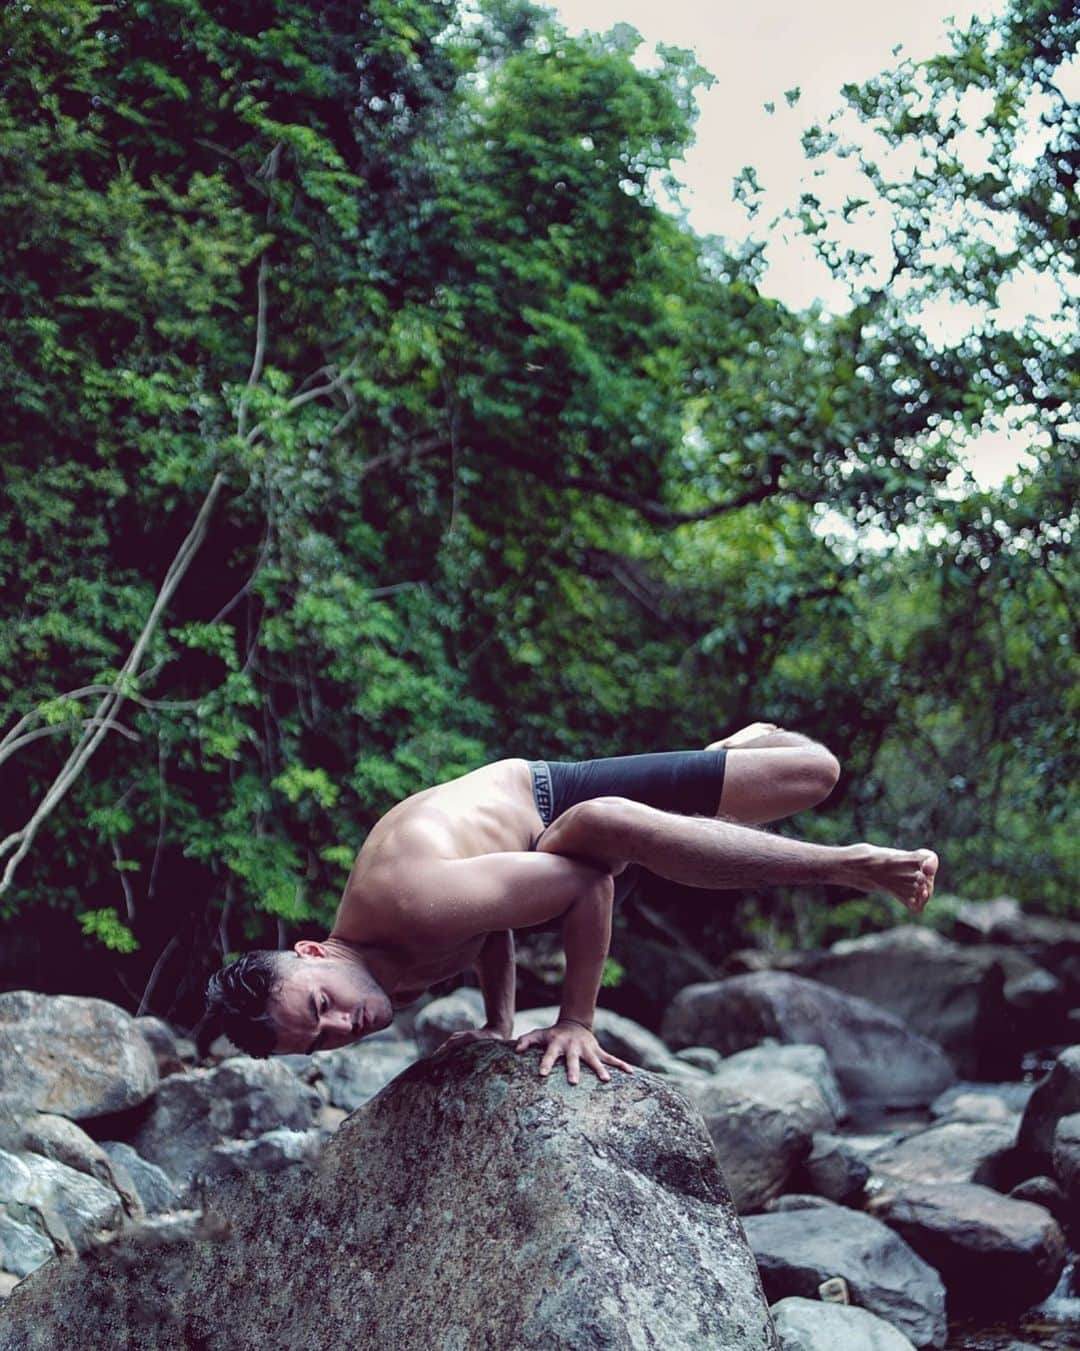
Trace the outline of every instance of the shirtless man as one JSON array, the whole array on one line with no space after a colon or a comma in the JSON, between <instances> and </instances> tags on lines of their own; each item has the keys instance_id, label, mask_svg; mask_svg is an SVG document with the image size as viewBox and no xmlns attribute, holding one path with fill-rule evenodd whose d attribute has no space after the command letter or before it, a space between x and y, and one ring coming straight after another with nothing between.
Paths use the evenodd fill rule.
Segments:
<instances>
[{"instance_id":1,"label":"shirtless man","mask_svg":"<svg viewBox=\"0 0 1080 1351\"><path fill-rule=\"evenodd\" d=\"M681 884L711 889L815 883L890 893L914 912L922 911L932 894L939 859L928 849L909 852L863 844L835 847L804 843L751 828L820 803L838 781L839 763L827 749L798 734L760 722L701 750L614 758L577 764L505 759L414 795L390 810L371 830L355 862L329 936L322 941L300 940L291 952L249 952L210 978L200 1045L222 1030L243 1050L256 1056L342 1047L389 1025L395 1013L437 982L472 968L478 975L487 1014L483 1028L454 1034L447 1042L512 1038L515 985L513 931L562 917L566 970L558 1022L518 1038L515 1050L543 1047L539 1073L544 1076L563 1057L569 1083L577 1084L582 1061L604 1082L611 1066L631 1073L631 1066L601 1049L591 1029L610 936L615 880L628 867L640 867Z\"/></svg>"}]
</instances>

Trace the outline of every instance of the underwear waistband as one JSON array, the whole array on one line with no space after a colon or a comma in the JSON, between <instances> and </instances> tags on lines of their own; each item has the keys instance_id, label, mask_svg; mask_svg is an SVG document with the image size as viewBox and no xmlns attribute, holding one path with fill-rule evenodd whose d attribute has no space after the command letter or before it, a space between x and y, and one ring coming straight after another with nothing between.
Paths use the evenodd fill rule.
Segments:
<instances>
[{"instance_id":1,"label":"underwear waistband","mask_svg":"<svg viewBox=\"0 0 1080 1351\"><path fill-rule=\"evenodd\" d=\"M532 779L533 796L537 809L545 828L552 824L554 800L550 767L546 761L529 761L528 763Z\"/></svg>"}]
</instances>

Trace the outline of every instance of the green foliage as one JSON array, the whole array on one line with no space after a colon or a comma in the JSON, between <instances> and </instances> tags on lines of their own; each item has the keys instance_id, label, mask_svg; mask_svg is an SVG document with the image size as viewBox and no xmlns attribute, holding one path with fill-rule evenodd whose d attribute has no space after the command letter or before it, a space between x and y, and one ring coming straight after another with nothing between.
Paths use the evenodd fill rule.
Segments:
<instances>
[{"instance_id":1,"label":"green foliage","mask_svg":"<svg viewBox=\"0 0 1080 1351\"><path fill-rule=\"evenodd\" d=\"M605 959L601 975L601 989L616 988L620 985L626 974L626 968L613 958L607 957Z\"/></svg>"},{"instance_id":2,"label":"green foliage","mask_svg":"<svg viewBox=\"0 0 1080 1351\"><path fill-rule=\"evenodd\" d=\"M84 935L93 937L108 950L124 955L130 954L138 950L139 944L133 933L118 917L115 911L108 908L97 910L85 911L77 917Z\"/></svg>"},{"instance_id":3,"label":"green foliage","mask_svg":"<svg viewBox=\"0 0 1080 1351\"><path fill-rule=\"evenodd\" d=\"M330 923L353 854L376 819L403 796L504 755L582 756L699 744L756 717L789 723L831 744L849 768L830 814L797 826L821 841L917 835L941 848L951 888L1011 891L1036 904L1071 904L1071 661L1076 627L1072 348L1046 331L986 332L952 351L933 350L917 324L917 298L945 285L976 298L1034 265L1060 277L1073 265L1065 110L1049 86L1071 31L1069 16L1033 0L961 38L948 58L894 72L849 97L887 140L925 139L940 200L870 164L868 186L894 207L905 286L872 287L836 243L820 200L801 204L819 247L853 283L854 308L839 318L794 314L759 294L760 249L698 239L652 197L693 139L696 92L710 81L689 53L664 48L654 70L638 69L634 30L571 39L546 10L515 0L462 9L445 0L308 5L291 0L180 0L116 6L78 0L6 8L0 18L0 268L0 588L0 731L28 734L5 766L4 836L26 822L153 617L143 659L97 752L56 807L3 902L13 964L51 939L57 910L102 944L99 990L169 955L176 1016L193 1017L206 971L241 942L272 946ZM1039 462L998 493L954 495L954 434L1014 401L1036 409L1047 435ZM829 914L815 899L752 898L746 920L771 939L814 937L873 923L876 902ZM954 92L987 93L994 165L979 179L948 161ZM1004 253L957 224L952 262L932 251L952 203L1012 223ZM825 511L859 528L917 527L917 548L876 550L827 537ZM1032 172L1017 170L1018 138L1033 107L1049 115L1048 150ZM178 554L214 483L221 488L203 540ZM807 144L817 157L844 150L837 130L821 129ZM685 930L704 946L726 939L698 917ZM123 925L111 908L119 883L135 918ZM66 979L84 981L78 934ZM177 568L182 578L167 606L154 603Z\"/></svg>"}]
</instances>

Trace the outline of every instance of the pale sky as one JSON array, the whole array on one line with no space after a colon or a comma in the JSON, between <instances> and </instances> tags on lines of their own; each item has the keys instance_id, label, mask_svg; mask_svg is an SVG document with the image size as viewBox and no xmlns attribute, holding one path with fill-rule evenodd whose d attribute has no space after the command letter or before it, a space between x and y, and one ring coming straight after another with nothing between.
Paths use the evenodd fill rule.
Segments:
<instances>
[{"instance_id":1,"label":"pale sky","mask_svg":"<svg viewBox=\"0 0 1080 1351\"><path fill-rule=\"evenodd\" d=\"M900 5L871 0L757 0L756 5L734 0L562 0L557 5L547 1L570 32L606 31L619 22L629 22L645 39L638 58L644 63L656 42L694 49L700 63L716 77L716 84L700 94L696 144L676 171L685 186L682 199L690 226L701 234L720 234L730 239L767 238L769 266L761 290L796 309L820 300L828 309L844 309L845 294L790 224L770 229L768 223L798 200L801 180L824 197L821 180L811 182L800 139L802 131L842 106L841 85L861 81L895 66L904 55L919 59L947 50L947 21L953 17L961 27L972 14L987 18L1003 9L1005 0L908 0ZM966 455L970 469L984 487L998 482L1015 469L1026 443L1006 430L986 433L969 444ZM732 195L733 178L750 163L766 191L760 213L752 223ZM969 320L957 306L927 315L927 332L945 342L958 338ZM869 250L887 248L887 222L882 215L858 243ZM830 201L856 186L828 180ZM784 91L798 87L802 94L797 104L789 108ZM769 101L776 106L771 116L764 107Z\"/></svg>"}]
</instances>

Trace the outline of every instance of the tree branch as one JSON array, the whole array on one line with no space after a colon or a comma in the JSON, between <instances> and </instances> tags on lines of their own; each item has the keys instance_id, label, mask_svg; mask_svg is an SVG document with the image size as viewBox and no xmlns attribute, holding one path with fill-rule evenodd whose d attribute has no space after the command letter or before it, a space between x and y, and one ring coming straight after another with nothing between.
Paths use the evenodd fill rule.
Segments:
<instances>
[{"instance_id":1,"label":"tree branch","mask_svg":"<svg viewBox=\"0 0 1080 1351\"><path fill-rule=\"evenodd\" d=\"M74 726L70 721L65 723L55 724L29 732L6 745L0 753L0 764L28 743L40 738L64 732ZM107 730L115 730L130 740L138 742L142 739L140 735L119 722L111 720L106 723ZM94 719L83 719L77 724L87 729L97 725Z\"/></svg>"}]
</instances>

